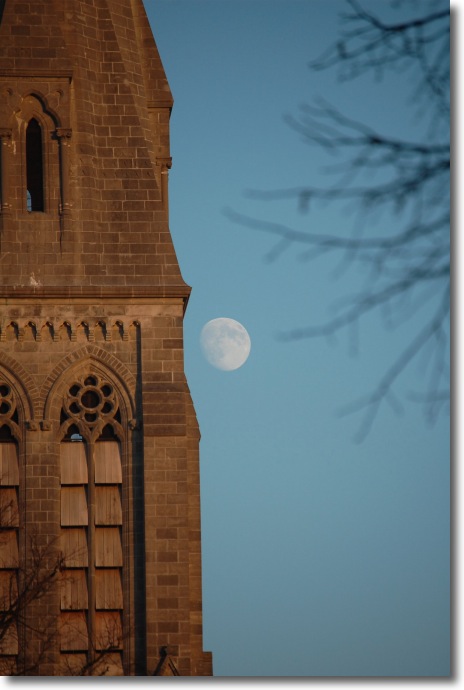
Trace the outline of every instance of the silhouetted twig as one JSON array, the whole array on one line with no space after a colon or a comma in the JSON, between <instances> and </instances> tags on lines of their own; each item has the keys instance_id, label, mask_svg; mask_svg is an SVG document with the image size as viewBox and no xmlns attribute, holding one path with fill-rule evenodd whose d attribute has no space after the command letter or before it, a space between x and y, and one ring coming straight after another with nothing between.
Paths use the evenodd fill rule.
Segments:
<instances>
[{"instance_id":1,"label":"silhouetted twig","mask_svg":"<svg viewBox=\"0 0 464 690\"><path fill-rule=\"evenodd\" d=\"M372 391L344 411L363 411L364 415L357 439L362 440L369 431L382 403L387 402L397 411L402 409L393 391L394 384L412 360L426 352L432 373L425 392L412 394L407 397L423 404L427 421L433 422L446 401L448 365L449 273L450 269L449 206L450 149L449 144L449 10L442 1L435 2L436 9L426 2L419 7L423 14L392 22L384 21L356 0L347 0L348 13L344 14L340 36L319 59L310 64L314 70L337 68L341 79L350 79L373 71L380 79L388 69L408 70L418 89L416 103L425 98L428 105L423 111L429 119L428 127L417 128L417 140L388 137L367 124L354 120L323 100L302 106L298 116L286 116L286 123L308 144L320 147L333 161L325 170L333 183L262 191L248 191L249 198L270 201L295 200L301 213L309 213L317 203L349 204L360 212L351 236L343 227L340 233L306 232L272 221L254 218L226 208L225 214L232 222L278 237L266 257L272 262L293 245L304 247L300 258L314 261L327 253L340 257L340 267L360 274L368 269L367 278L357 293L342 299L334 305L332 314L323 324L297 328L281 336L287 340L334 335L345 328L355 332L361 320L373 312L381 311L386 327L392 328L408 320L420 306L427 304L432 314L391 363ZM394 218L394 233L379 236L373 219L384 213L388 219ZM440 305L436 307L438 294L444 295Z\"/></svg>"}]
</instances>

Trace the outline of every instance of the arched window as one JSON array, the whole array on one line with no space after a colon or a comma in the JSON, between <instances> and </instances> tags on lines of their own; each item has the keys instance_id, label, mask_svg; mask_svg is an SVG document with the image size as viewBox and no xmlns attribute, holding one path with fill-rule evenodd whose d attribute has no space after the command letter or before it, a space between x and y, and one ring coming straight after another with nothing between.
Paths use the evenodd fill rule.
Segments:
<instances>
[{"instance_id":1,"label":"arched window","mask_svg":"<svg viewBox=\"0 0 464 690\"><path fill-rule=\"evenodd\" d=\"M76 664L96 666L101 662L111 670L111 675L122 675L123 622L122 471L120 442L115 432L115 425L120 428L120 416L118 398L112 384L95 374L78 379L70 386L61 413L64 434L60 447L61 467L61 531L65 562L60 576L63 584L61 598L61 652L63 669Z\"/></svg>"},{"instance_id":2,"label":"arched window","mask_svg":"<svg viewBox=\"0 0 464 690\"><path fill-rule=\"evenodd\" d=\"M40 124L34 117L29 122L26 132L26 166L27 188L27 210L31 212L44 212L44 185L43 162L42 131Z\"/></svg>"}]
</instances>

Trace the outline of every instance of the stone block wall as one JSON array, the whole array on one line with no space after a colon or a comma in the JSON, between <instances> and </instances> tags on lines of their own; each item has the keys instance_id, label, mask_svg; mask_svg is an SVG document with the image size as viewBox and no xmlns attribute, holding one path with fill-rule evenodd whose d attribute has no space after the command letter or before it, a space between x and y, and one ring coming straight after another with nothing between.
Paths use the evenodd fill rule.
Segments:
<instances>
[{"instance_id":1,"label":"stone block wall","mask_svg":"<svg viewBox=\"0 0 464 690\"><path fill-rule=\"evenodd\" d=\"M183 316L191 289L183 282L168 223L169 117L174 102L141 0L7 0L0 11L0 389L15 399L15 418L0 409L0 439L18 445L19 565L22 569L31 557L31 537L41 548L50 547L49 566L60 552L62 491L60 445L77 427L85 442L88 467L93 471L94 445L105 432L105 404L96 409L71 405L73 385L84 390L87 376L95 383L94 399L105 380L117 397L117 412L108 413L109 427L120 445L122 462L123 646L107 657L107 674L152 674L165 653L181 675L211 675L211 656L202 650L202 629L198 427L184 372L183 355ZM60 591L58 585L27 605L26 618L18 626L18 640L0 658L9 657L31 676L64 674L60 644ZM96 655L68 639L68 672L77 672ZM87 496L89 522L95 516L95 481L91 479L74 493ZM95 576L96 564L88 565L88 600L96 601ZM98 626L89 604L88 627L90 639ZM90 523L88 533L89 563L96 548ZM88 674L102 672L89 665Z\"/></svg>"}]
</instances>

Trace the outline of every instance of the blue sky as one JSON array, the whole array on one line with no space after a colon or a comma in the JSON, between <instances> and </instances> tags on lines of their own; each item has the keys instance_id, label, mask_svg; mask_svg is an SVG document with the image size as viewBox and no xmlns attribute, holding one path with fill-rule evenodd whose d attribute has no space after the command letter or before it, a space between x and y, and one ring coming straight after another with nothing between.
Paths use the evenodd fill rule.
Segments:
<instances>
[{"instance_id":1,"label":"blue sky","mask_svg":"<svg viewBox=\"0 0 464 690\"><path fill-rule=\"evenodd\" d=\"M277 333L324 320L333 301L355 289L360 278L352 271L335 281L333 260L301 261L299 247L292 247L272 263L265 259L275 243L268 235L233 224L224 212L227 207L249 215L319 232L336 233L353 221L330 204L308 217L299 214L293 202L268 202L247 198L246 189L266 190L325 181L321 152L307 146L283 121L283 115L297 112L299 104L322 96L353 118L362 120L393 136L410 137L419 126L411 98L411 83L400 75L378 83L369 77L340 85L334 71L315 73L307 67L336 36L341 0L144 0L175 101L171 120L170 225L183 276L193 289L185 320L185 367L202 433L201 458L205 650L212 650L216 676L435 676L449 673L449 418L443 414L432 428L425 425L421 407L406 401L409 391L420 388L423 372L416 362L398 383L398 397L404 404L401 416L384 406L363 444L352 442L361 421L357 415L339 416L338 410L370 389L423 318L422 312L396 332L386 332L379 317L369 318L361 329L357 356L351 355L349 339L342 335L335 344L319 339L282 342ZM234 318L247 327L252 343L250 358L242 368L228 373L213 368L202 356L199 339L204 323L219 316ZM390 217L379 220L381 230L390 232L396 220ZM381 8L386 2L373 0L369 7Z\"/></svg>"}]
</instances>

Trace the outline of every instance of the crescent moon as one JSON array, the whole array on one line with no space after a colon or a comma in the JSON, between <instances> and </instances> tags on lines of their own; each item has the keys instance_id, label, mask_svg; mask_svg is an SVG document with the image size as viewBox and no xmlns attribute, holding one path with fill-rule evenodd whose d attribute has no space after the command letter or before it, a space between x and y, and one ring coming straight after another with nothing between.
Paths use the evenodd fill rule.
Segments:
<instances>
[{"instance_id":1,"label":"crescent moon","mask_svg":"<svg viewBox=\"0 0 464 690\"><path fill-rule=\"evenodd\" d=\"M251 347L251 342L249 334L243 325L237 321L229 318L222 317L211 320L205 324L201 332L200 341L202 350L205 357L210 364L217 368L225 371L229 371L237 369L245 363L250 353Z\"/></svg>"}]
</instances>

